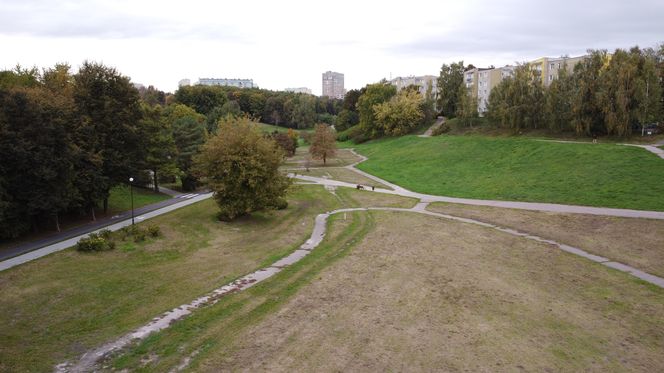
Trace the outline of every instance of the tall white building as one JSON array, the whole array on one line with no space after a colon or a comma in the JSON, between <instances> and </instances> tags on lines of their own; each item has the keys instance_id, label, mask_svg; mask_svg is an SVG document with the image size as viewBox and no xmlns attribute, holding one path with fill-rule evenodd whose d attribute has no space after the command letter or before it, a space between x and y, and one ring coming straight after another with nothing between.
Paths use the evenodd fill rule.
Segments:
<instances>
[{"instance_id":1,"label":"tall white building","mask_svg":"<svg viewBox=\"0 0 664 373\"><path fill-rule=\"evenodd\" d=\"M190 79L181 79L178 83L178 87L189 86L191 85L191 83Z\"/></svg>"},{"instance_id":2,"label":"tall white building","mask_svg":"<svg viewBox=\"0 0 664 373\"><path fill-rule=\"evenodd\" d=\"M322 74L322 96L327 96L331 98L343 99L345 95L346 91L344 88L344 74L330 71L328 71Z\"/></svg>"}]
</instances>

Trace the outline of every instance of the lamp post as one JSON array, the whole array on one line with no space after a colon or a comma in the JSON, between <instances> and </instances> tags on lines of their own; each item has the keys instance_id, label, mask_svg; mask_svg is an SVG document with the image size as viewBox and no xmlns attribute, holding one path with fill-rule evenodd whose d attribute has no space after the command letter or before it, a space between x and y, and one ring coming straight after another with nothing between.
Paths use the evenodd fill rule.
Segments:
<instances>
[{"instance_id":1,"label":"lamp post","mask_svg":"<svg viewBox=\"0 0 664 373\"><path fill-rule=\"evenodd\" d=\"M130 186L131 205L131 211L132 227L134 224L134 213L133 194L133 181L134 181L133 177L131 177L129 178Z\"/></svg>"}]
</instances>

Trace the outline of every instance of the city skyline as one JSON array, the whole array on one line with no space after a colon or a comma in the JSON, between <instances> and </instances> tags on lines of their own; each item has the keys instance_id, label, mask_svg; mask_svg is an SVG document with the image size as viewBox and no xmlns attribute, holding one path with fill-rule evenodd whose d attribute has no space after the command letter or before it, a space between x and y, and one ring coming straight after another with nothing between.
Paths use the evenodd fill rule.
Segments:
<instances>
[{"instance_id":1,"label":"city skyline","mask_svg":"<svg viewBox=\"0 0 664 373\"><path fill-rule=\"evenodd\" d=\"M74 70L86 59L112 66L135 82L173 92L181 78L214 77L250 77L262 88L280 91L288 87L311 87L316 95L321 95L320 75L322 71L339 71L345 74L346 90L361 88L368 83L399 76L437 75L442 64L461 60L479 66L501 66L538 58L585 54L587 49L607 49L657 46L664 34L664 4L657 1L638 1L628 4L618 1L603 2L600 7L593 1L562 1L544 11L535 3L514 1L499 3L481 0L461 3L444 1L415 1L407 5L396 1L356 3L344 0L324 8L312 3L297 1L220 4L209 1L183 4L173 1L70 1L10 0L3 3L3 11L0 15L0 45L4 46L0 59L0 69L11 69L18 63L25 67L50 67L59 62L68 62ZM321 27L321 19L332 20L341 27Z\"/></svg>"}]
</instances>

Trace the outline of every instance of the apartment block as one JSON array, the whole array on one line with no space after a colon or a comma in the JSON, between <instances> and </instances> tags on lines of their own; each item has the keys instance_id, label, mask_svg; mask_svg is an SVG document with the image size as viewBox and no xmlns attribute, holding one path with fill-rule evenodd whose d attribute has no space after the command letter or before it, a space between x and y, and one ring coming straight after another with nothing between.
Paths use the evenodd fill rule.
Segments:
<instances>
[{"instance_id":1,"label":"apartment block","mask_svg":"<svg viewBox=\"0 0 664 373\"><path fill-rule=\"evenodd\" d=\"M228 86L242 88L257 88L252 79L237 79L215 78L199 78L198 83L196 83L200 85L217 86Z\"/></svg>"},{"instance_id":2,"label":"apartment block","mask_svg":"<svg viewBox=\"0 0 664 373\"><path fill-rule=\"evenodd\" d=\"M507 65L507 66L496 68L474 68L464 72L464 83L469 92L478 100L478 112L482 115L487 111L489 97L492 89L505 79L512 76L516 66ZM558 77L561 69L565 69L571 73L575 65L583 61L588 56L583 56L574 57L565 57L553 58L543 57L527 63L540 75L542 84L547 87Z\"/></svg>"},{"instance_id":3,"label":"apartment block","mask_svg":"<svg viewBox=\"0 0 664 373\"><path fill-rule=\"evenodd\" d=\"M543 57L528 63L541 74L541 80L545 86L549 86L553 81L558 78L559 71L564 68L570 73L572 72L575 65L584 60L588 56L584 55L585 56L571 57L565 57L553 58Z\"/></svg>"},{"instance_id":4,"label":"apartment block","mask_svg":"<svg viewBox=\"0 0 664 373\"><path fill-rule=\"evenodd\" d=\"M399 91L409 86L413 85L418 87L419 92L423 95L425 95L430 86L431 87L431 91L434 96L437 96L437 77L432 75L427 75L423 76L417 76L399 77L395 78L390 81L391 84L396 86L398 92Z\"/></svg>"},{"instance_id":5,"label":"apartment block","mask_svg":"<svg viewBox=\"0 0 664 373\"><path fill-rule=\"evenodd\" d=\"M285 88L284 91L286 92L297 93L312 94L312 90L306 87L300 87L296 88Z\"/></svg>"},{"instance_id":6,"label":"apartment block","mask_svg":"<svg viewBox=\"0 0 664 373\"><path fill-rule=\"evenodd\" d=\"M344 74L330 71L328 71L322 74L322 96L327 96L331 98L343 99L345 95L346 91L344 87Z\"/></svg>"}]
</instances>

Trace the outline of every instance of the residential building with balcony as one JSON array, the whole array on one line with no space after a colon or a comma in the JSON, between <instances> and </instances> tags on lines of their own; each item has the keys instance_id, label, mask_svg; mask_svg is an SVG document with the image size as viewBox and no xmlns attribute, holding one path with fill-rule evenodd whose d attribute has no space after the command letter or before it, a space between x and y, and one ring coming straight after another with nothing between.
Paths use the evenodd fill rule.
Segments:
<instances>
[{"instance_id":1,"label":"residential building with balcony","mask_svg":"<svg viewBox=\"0 0 664 373\"><path fill-rule=\"evenodd\" d=\"M242 88L257 88L252 79L237 79L215 78L199 78L197 85L218 86L228 86Z\"/></svg>"}]
</instances>

